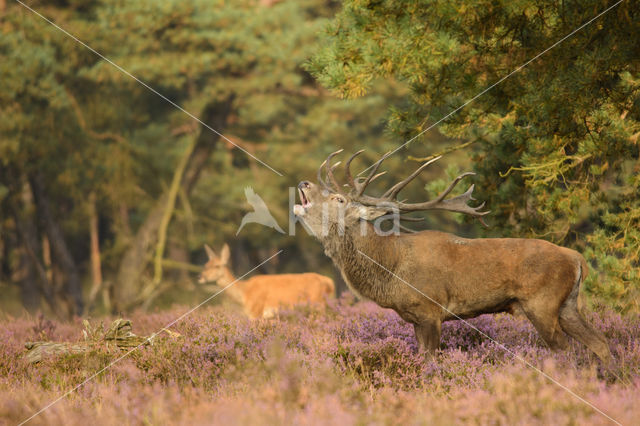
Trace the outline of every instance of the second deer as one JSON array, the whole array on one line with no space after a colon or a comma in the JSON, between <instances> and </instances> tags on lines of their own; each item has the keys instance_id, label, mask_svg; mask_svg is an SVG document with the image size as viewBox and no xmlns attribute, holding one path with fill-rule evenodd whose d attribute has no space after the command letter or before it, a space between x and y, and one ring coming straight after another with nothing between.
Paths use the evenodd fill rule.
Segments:
<instances>
[{"instance_id":1,"label":"second deer","mask_svg":"<svg viewBox=\"0 0 640 426\"><path fill-rule=\"evenodd\" d=\"M242 306L244 313L252 319L273 317L279 309L305 303L324 304L327 297L332 297L335 289L333 279L314 273L258 275L244 281L237 281L230 269L229 261L230 255L229 245L225 244L218 256L207 244L205 248L208 258L198 281L202 284L212 282L223 288L234 282L226 291L228 295Z\"/></svg>"}]
</instances>

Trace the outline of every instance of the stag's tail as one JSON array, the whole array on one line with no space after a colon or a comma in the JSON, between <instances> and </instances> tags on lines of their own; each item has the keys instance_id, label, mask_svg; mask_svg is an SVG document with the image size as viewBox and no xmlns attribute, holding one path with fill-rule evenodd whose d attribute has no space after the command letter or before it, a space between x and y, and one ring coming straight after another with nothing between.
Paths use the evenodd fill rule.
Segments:
<instances>
[{"instance_id":1,"label":"stag's tail","mask_svg":"<svg viewBox=\"0 0 640 426\"><path fill-rule=\"evenodd\" d=\"M611 355L609 347L603 334L598 330L592 327L586 320L583 315L584 302L580 293L580 287L586 277L588 270L588 266L584 258L580 255L578 267L578 277L571 292L561 307L560 311L559 320L560 325L563 331L586 346L592 351L606 364L610 364L611 360Z\"/></svg>"},{"instance_id":2,"label":"stag's tail","mask_svg":"<svg viewBox=\"0 0 640 426\"><path fill-rule=\"evenodd\" d=\"M578 312L584 317L584 293L578 291L584 282L589 271L588 263L587 263L585 258L581 255L579 255L579 274L578 279L574 288L577 293L577 300L576 300Z\"/></svg>"}]
</instances>

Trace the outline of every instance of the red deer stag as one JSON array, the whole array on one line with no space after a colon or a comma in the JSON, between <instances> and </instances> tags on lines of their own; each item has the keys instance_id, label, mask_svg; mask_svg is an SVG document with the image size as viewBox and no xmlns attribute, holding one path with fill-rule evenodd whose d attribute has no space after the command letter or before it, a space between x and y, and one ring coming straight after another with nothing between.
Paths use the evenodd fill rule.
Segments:
<instances>
[{"instance_id":1,"label":"red deer stag","mask_svg":"<svg viewBox=\"0 0 640 426\"><path fill-rule=\"evenodd\" d=\"M578 291L588 271L587 262L578 252L537 239L497 238L468 239L437 231L385 234L376 230L370 221L394 215L401 220L417 220L404 214L417 211L444 210L467 214L480 219L488 213L467 204L472 198L473 185L462 195L446 198L459 181L474 173L464 173L452 181L444 192L431 201L412 203L397 200L399 192L437 158L420 166L414 173L390 188L379 198L363 194L365 189L378 175L377 170L389 153L374 164L367 176L353 179L349 165L362 151L355 153L345 164L346 185L339 184L333 173L339 163L332 165L330 159L341 150L330 155L317 172L319 185L306 181L301 182L298 187L302 205L294 205L294 212L323 244L326 253L340 270L348 286L358 295L372 300L382 307L394 309L405 321L413 324L419 349L432 353L440 346L441 322L461 318L470 318L486 313L509 312L523 312L549 346L554 349L564 348L567 344L565 333L583 343L606 364L611 358L609 347L603 335L587 323L582 313L582 301Z\"/></svg>"},{"instance_id":2,"label":"red deer stag","mask_svg":"<svg viewBox=\"0 0 640 426\"><path fill-rule=\"evenodd\" d=\"M253 319L261 317L266 318L274 316L280 308L304 303L325 304L326 298L334 296L334 284L333 279L314 273L297 274L257 275L245 281L238 281L226 290L230 297L241 305L245 314ZM209 259L205 265L198 281L202 284L212 282L223 288L236 281L229 267L230 250L226 243L218 256L208 245L204 245Z\"/></svg>"}]
</instances>

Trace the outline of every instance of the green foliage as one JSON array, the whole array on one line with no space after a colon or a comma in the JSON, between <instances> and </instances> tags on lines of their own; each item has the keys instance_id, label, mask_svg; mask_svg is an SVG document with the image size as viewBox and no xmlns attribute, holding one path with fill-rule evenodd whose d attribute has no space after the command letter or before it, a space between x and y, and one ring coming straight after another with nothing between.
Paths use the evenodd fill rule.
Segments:
<instances>
[{"instance_id":1,"label":"green foliage","mask_svg":"<svg viewBox=\"0 0 640 426\"><path fill-rule=\"evenodd\" d=\"M242 0L230 2L145 0L141 1L103 0L98 2L48 3L31 5L39 12L206 123L213 123L210 106L233 96L232 112L221 130L226 136L285 175L283 179L224 141L218 142L191 194L178 193L168 231L166 256L181 250L194 265L204 261L203 243L219 246L235 237L234 251L243 252L233 265L244 274L278 247L292 254L278 265L279 270L303 271L311 268L334 272L317 245L310 238L289 238L257 225L247 225L236 239L235 234L243 215L252 209L245 200L244 188L250 186L263 198L284 230L289 218L289 187L310 176L329 153L343 146L348 152L366 143L371 149L370 158L392 146L383 133L385 110L407 92L393 84L381 84L370 97L346 102L330 96L301 66L317 49L318 35L336 7L319 0L268 2ZM127 75L18 4L10 1L0 23L0 114L11 119L0 122L0 165L10 165L16 176L23 178L38 169L44 176L55 211L81 270L89 272L87 199L95 193L99 215L101 256L104 280L113 282L124 255L155 204L168 190L176 168L194 139L211 132ZM165 273L162 279L171 280L173 275ZM8 222L7 229L15 231L14 224ZM0 183L0 197L6 184Z\"/></svg>"},{"instance_id":2,"label":"green foliage","mask_svg":"<svg viewBox=\"0 0 640 426\"><path fill-rule=\"evenodd\" d=\"M250 185L263 198L282 227L289 218L288 187L312 175L325 156L339 147L352 152L367 146L366 162L417 134L583 24L612 3L596 0L567 2L497 1L388 1L346 0L334 20L335 4L316 0L269 2L241 0L235 2L80 0L69 2L36 2L31 6L205 122L212 122L208 107L233 95L233 108L223 133L285 175L282 179L227 143L218 143L190 196L179 191L167 235L166 257L181 249L191 263L203 262L202 243L218 246L234 237L242 216L249 210L243 189ZM488 202L492 235L537 236L580 249L599 273L590 275L586 288L622 311L637 309L640 212L638 194L639 84L637 44L639 25L637 1L626 1L473 101L409 147L408 155L427 156L449 144L476 141L446 158L426 173L429 181L474 165L477 198ZM21 182L0 182L2 245L11 268L21 256L14 248L17 234L7 207L32 172L41 172L58 219L81 270L89 272L87 200L95 193L99 215L101 257L105 280L113 280L123 255L152 208L168 189L175 169L194 139L209 132L188 116L17 3L8 2L0 21L0 167L11 170ZM236 267L244 272L280 247L286 252L276 270L285 271L317 270L334 272L317 245L303 235L287 238L257 225L247 225L231 246L248 254ZM394 173L374 185L373 192L407 172L401 158L391 158L386 168ZM418 184L403 194L412 199L425 198ZM440 229L461 229L434 215ZM443 180L427 185L430 192L442 187ZM20 214L29 218L30 207L26 204ZM464 233L478 232L469 224Z\"/></svg>"},{"instance_id":3,"label":"green foliage","mask_svg":"<svg viewBox=\"0 0 640 426\"><path fill-rule=\"evenodd\" d=\"M411 102L404 109L392 111L391 128L407 139L477 95L483 94L438 126L443 135L464 140L478 140L471 155L476 173L477 198L488 201L495 235L539 237L580 249L598 270L588 281L587 289L622 311L638 308L640 203L637 196L640 122L640 62L635 40L640 36L639 2L625 2L554 47L555 43L614 3L610 1L592 0L564 2L502 1L381 1L347 0L337 16L325 29L326 41L307 66L325 87L346 98L355 98L369 92L378 78L396 79L411 90ZM552 49L520 69L529 60L553 45ZM434 152L433 147L425 146L427 155ZM517 72L502 81L504 77L517 68ZM482 93L496 82L500 84Z\"/></svg>"}]
</instances>

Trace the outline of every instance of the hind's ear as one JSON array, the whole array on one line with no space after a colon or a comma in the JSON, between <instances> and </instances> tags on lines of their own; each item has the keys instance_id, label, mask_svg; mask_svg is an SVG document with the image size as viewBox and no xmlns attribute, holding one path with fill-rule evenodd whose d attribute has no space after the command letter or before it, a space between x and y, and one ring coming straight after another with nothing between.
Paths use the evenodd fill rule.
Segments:
<instances>
[{"instance_id":1,"label":"hind's ear","mask_svg":"<svg viewBox=\"0 0 640 426\"><path fill-rule=\"evenodd\" d=\"M216 257L215 253L206 243L204 246L206 252L209 259L210 260Z\"/></svg>"},{"instance_id":2,"label":"hind's ear","mask_svg":"<svg viewBox=\"0 0 640 426\"><path fill-rule=\"evenodd\" d=\"M225 243L221 251L221 256L220 254L221 262L225 264L229 261L230 255L230 249L228 245L228 244Z\"/></svg>"}]
</instances>

